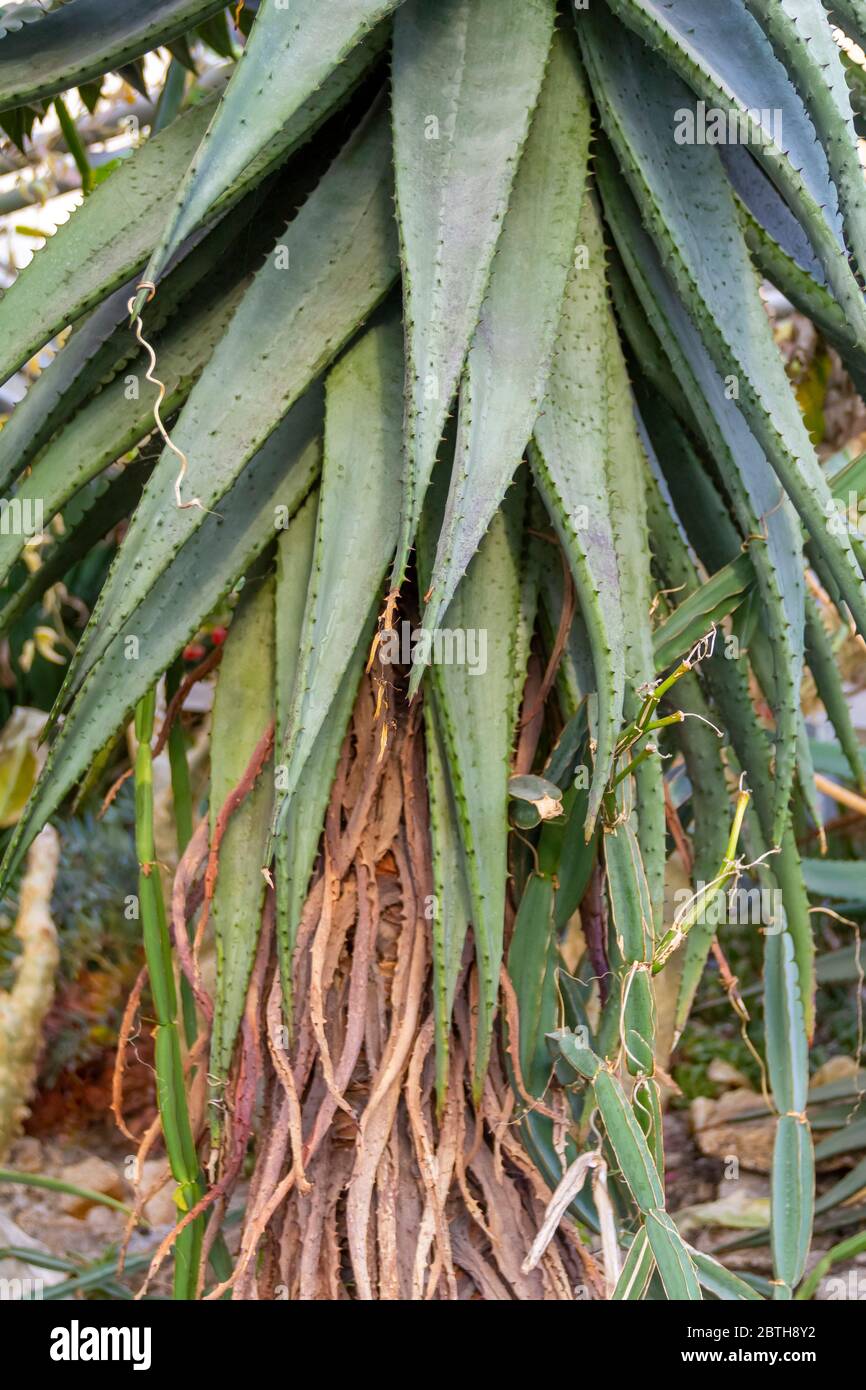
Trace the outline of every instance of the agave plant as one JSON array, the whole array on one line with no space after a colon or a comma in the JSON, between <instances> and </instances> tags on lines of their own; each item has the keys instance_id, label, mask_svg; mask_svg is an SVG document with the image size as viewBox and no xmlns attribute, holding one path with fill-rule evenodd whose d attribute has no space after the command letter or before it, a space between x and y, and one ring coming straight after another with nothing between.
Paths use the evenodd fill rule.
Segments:
<instances>
[{"instance_id":1,"label":"agave plant","mask_svg":"<svg viewBox=\"0 0 866 1390\"><path fill-rule=\"evenodd\" d=\"M71 324L73 333L0 432L0 491L74 520L18 595L25 535L0 534L4 630L122 516L132 517L55 703L47 763L2 863L8 886L34 836L76 787L98 788L118 732L135 713L139 906L155 1016L158 1101L180 1220L153 1262L173 1251L177 1297L201 1293L208 1255L218 1277L206 1296L453 1297L467 1279L483 1297L570 1298L577 1283L595 1298L789 1298L802 1278L814 1219L814 1162L806 1105L816 992L812 919L793 825L820 818L799 692L808 665L860 787L860 754L814 589L866 634L862 544L838 518L837 500L860 488L862 465L820 466L760 297L763 278L816 324L859 388L866 382L866 197L857 144L866 81L833 32L866 42L864 0L618 0L559 6L555 0L261 0L242 55L215 92L185 104L176 81L155 132L86 197L0 301L0 380ZM677 972L676 1031L682 1031L716 937L707 903L746 876L782 899L764 931L763 1019L768 1102L778 1117L772 1177L773 1283L747 1282L686 1243L666 1209L654 989L661 972ZM161 46L224 20L213 0L72 0L15 29L0 14L0 105L5 129L22 142L46 105ZM217 666L208 811L192 804L179 709L191 684ZM170 883L154 845L152 758L169 747L180 859ZM230 1258L219 1232L251 1140L256 1157L238 1254ZM229 595L228 640L185 676L181 654ZM695 892L674 917L664 907L670 835L691 861ZM199 949L212 936L218 959L213 991L202 984ZM565 968L578 908L585 947L577 973Z\"/></svg>"}]
</instances>

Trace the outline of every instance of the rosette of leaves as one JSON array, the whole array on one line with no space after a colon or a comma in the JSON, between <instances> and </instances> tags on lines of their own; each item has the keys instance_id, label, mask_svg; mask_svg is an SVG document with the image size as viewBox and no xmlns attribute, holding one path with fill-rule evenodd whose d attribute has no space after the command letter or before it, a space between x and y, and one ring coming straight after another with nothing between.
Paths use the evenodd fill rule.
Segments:
<instances>
[{"instance_id":1,"label":"rosette of leaves","mask_svg":"<svg viewBox=\"0 0 866 1390\"><path fill-rule=\"evenodd\" d=\"M297 936L337 763L367 653L378 671L380 748L408 697L423 701L431 869L428 926L439 1111L447 1098L454 1006L470 970L473 1005L471 1101L480 1103L494 1050L506 947L520 1030L517 1100L571 1105L570 1158L578 1158L594 1113L618 1188L615 1239L627 1254L625 1295L751 1296L743 1284L684 1246L662 1205L662 1149L618 1080L624 1040L618 992L646 979L664 929L665 776L684 765L689 783L678 803L693 843L695 878L711 882L726 860L734 791L743 775L754 793L736 862L782 893L784 917L765 927L765 1062L779 1124L773 1180L774 1293L788 1297L802 1276L813 1215L812 1149L804 1108L816 983L809 906L792 825L817 811L798 690L808 663L845 749L856 743L804 578L808 565L844 619L866 633L866 600L859 542L829 520L850 483L821 469L760 299L764 277L815 323L859 387L866 379L866 202L849 84L862 86L832 29L866 41L866 10L859 0L609 0L584 7L546 0L263 1L224 91L187 104L85 200L0 301L0 376L6 377L69 323L75 332L0 433L1 489L56 514L147 442L149 475L57 699L47 764L5 857L7 882L31 842L224 597L243 584L216 687L211 854L226 853L213 904L219 964L211 1072L221 1086L232 1065L273 878L283 1017L291 1028ZM212 20L219 7L199 0L75 0L0 42L0 104L21 111ZM601 1023L578 1045L583 993L560 979L562 931L591 893L596 957L611 975ZM697 921L683 938L677 1024L682 1029L715 932ZM561 1177L549 1117L527 1111L520 1133L549 1188ZM77 517L64 542L116 515L126 465ZM147 354L134 330L137 317L155 351L171 445L156 434ZM381 664L403 620L418 629L410 670ZM640 1076L652 1090L652 1008L641 983ZM221 841L220 807L233 786L246 788L241 817ZM0 535L0 571L10 574L25 541ZM598 1204L581 1196L570 1212L598 1226Z\"/></svg>"}]
</instances>

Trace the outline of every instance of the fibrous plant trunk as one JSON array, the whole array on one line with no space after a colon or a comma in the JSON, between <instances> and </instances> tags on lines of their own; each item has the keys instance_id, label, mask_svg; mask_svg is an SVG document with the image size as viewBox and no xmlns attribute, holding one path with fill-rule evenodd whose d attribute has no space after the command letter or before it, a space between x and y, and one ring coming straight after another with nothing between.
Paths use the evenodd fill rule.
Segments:
<instances>
[{"instance_id":1,"label":"fibrous plant trunk","mask_svg":"<svg viewBox=\"0 0 866 1390\"><path fill-rule=\"evenodd\" d=\"M431 915L433 884L420 701L402 710L383 758L374 683L363 680L337 771L319 860L301 918L295 954L293 1030L283 1023L280 976L274 934L274 891L269 888L235 1060L220 1101L222 1143L210 1196L200 1207L218 1221L233 1194L245 1204L239 1249L228 1277L209 1289L214 1299L230 1288L235 1299L571 1299L601 1295L604 1275L572 1226L563 1226L532 1271L522 1269L551 1193L519 1142L517 1112L525 1106L508 1084L505 1055L495 1049L477 1111L471 1102L477 983L470 950L461 969L451 1033L448 1090L440 1105L435 1090ZM187 877L188 857L175 880L190 911L201 901L204 839L199 835L197 880ZM213 1012L189 954L186 960L204 1018ZM255 1158L247 1186L241 1169L249 1145ZM200 1106L193 1118L201 1137L206 1118Z\"/></svg>"}]
</instances>

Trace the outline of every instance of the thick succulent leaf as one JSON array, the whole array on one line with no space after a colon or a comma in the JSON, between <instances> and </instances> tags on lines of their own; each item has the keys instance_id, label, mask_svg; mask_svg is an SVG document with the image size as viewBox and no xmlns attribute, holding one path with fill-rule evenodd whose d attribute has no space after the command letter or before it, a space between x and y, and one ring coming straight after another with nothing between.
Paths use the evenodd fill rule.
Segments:
<instances>
[{"instance_id":1,"label":"thick succulent leaf","mask_svg":"<svg viewBox=\"0 0 866 1390\"><path fill-rule=\"evenodd\" d=\"M41 502L46 524L81 487L152 432L154 388L144 381L143 363L115 379L83 408L44 450L16 490L16 498ZM159 377L167 387L163 410L166 418L183 404L224 333L243 294L243 284L211 303L210 294L201 308L191 304L188 313L176 317L154 345L158 355ZM27 542L26 535L0 534L0 583L4 583Z\"/></svg>"},{"instance_id":2,"label":"thick succulent leaf","mask_svg":"<svg viewBox=\"0 0 866 1390\"><path fill-rule=\"evenodd\" d=\"M626 1256L619 1279L611 1296L613 1301L638 1301L643 1298L655 1268L655 1260L649 1246L646 1227L642 1224L636 1233Z\"/></svg>"},{"instance_id":3,"label":"thick succulent leaf","mask_svg":"<svg viewBox=\"0 0 866 1390\"><path fill-rule=\"evenodd\" d=\"M826 859L806 859L803 863L805 878L809 891L817 897L841 900L847 899L856 902L866 902L866 865L861 860L849 861Z\"/></svg>"},{"instance_id":4,"label":"thick succulent leaf","mask_svg":"<svg viewBox=\"0 0 866 1390\"><path fill-rule=\"evenodd\" d=\"M258 941L266 885L261 869L274 797L274 765L271 757L259 774L251 790L232 814L220 843L218 871L211 907L216 956L216 983L209 1066L210 1082L216 1096L222 1097L244 1009ZM255 574L248 578L229 631L217 681L210 741L210 832L212 844L218 819L226 800L244 776L252 755L274 716L275 638L275 583L272 575ZM213 1107L212 1126L215 1133L220 1129L221 1111Z\"/></svg>"},{"instance_id":5,"label":"thick succulent leaf","mask_svg":"<svg viewBox=\"0 0 866 1390\"><path fill-rule=\"evenodd\" d=\"M101 183L46 244L0 300L0 380L5 380L58 331L98 304L140 269L150 254L164 225L166 189L176 187L198 146L217 103L216 96L195 105L125 159L107 182ZM365 45L331 76L310 98L251 163L245 165L210 212L224 212L314 134L330 112L346 98L368 68L375 54Z\"/></svg>"},{"instance_id":6,"label":"thick succulent leaf","mask_svg":"<svg viewBox=\"0 0 866 1390\"><path fill-rule=\"evenodd\" d=\"M315 544L319 494L316 488L288 524L280 530L277 542L275 652L275 729L280 730L287 724L295 692L302 627ZM298 892L291 889L293 848L290 843L297 821L310 828L312 815L292 819L277 844L275 881L276 889L276 927L286 1019L291 1018L293 985L292 960L297 922L296 911ZM317 831L311 850L303 889L305 893L319 836Z\"/></svg>"},{"instance_id":7,"label":"thick succulent leaf","mask_svg":"<svg viewBox=\"0 0 866 1390\"><path fill-rule=\"evenodd\" d=\"M0 432L0 490L5 494L15 479L56 431L87 397L100 386L104 375L123 359L114 335L125 314L128 289L124 286L107 298L72 334L64 347L30 385L25 396L19 401ZM134 348L127 344L126 357L132 355Z\"/></svg>"},{"instance_id":8,"label":"thick succulent leaf","mask_svg":"<svg viewBox=\"0 0 866 1390\"><path fill-rule=\"evenodd\" d=\"M802 1279L811 1238L814 1202L814 1160L811 1136L805 1116L783 1114L778 1122L774 1147L771 1186L771 1240L775 1277L790 1289Z\"/></svg>"},{"instance_id":9,"label":"thick succulent leaf","mask_svg":"<svg viewBox=\"0 0 866 1390\"><path fill-rule=\"evenodd\" d=\"M24 25L20 30L6 34L0 47L0 109L41 101L119 67L161 45L166 44L223 8L219 0L150 0L143 6L140 0L76 0L51 12L39 25Z\"/></svg>"},{"instance_id":10,"label":"thick succulent leaf","mask_svg":"<svg viewBox=\"0 0 866 1390\"><path fill-rule=\"evenodd\" d=\"M651 961L655 936L651 901L639 843L629 819L621 822L615 830L606 831L604 837L604 852L606 876L614 935L620 955L627 964Z\"/></svg>"},{"instance_id":11,"label":"thick succulent leaf","mask_svg":"<svg viewBox=\"0 0 866 1390\"><path fill-rule=\"evenodd\" d=\"M797 91L764 32L741 0L716 0L709 6L702 0L611 0L611 9L649 43L710 108L731 111L748 132L749 145L802 223L838 300L843 305L861 344L866 342L866 314L862 293L850 268L845 251L837 195L824 150ZM667 110L668 141L673 141L675 120L680 113L697 113L692 92L684 92ZM590 16L578 15L581 27ZM614 51L620 50L620 40L614 40Z\"/></svg>"},{"instance_id":12,"label":"thick succulent leaf","mask_svg":"<svg viewBox=\"0 0 866 1390\"><path fill-rule=\"evenodd\" d=\"M831 176L837 189L848 243L861 269L866 268L866 188L858 151L858 138L854 126L852 106L840 50L833 37L829 20L821 0L745 0L762 24L809 112L828 161Z\"/></svg>"},{"instance_id":13,"label":"thick succulent leaf","mask_svg":"<svg viewBox=\"0 0 866 1390\"><path fill-rule=\"evenodd\" d=\"M808 1091L808 1040L814 1025L813 971L803 970L803 935L788 908L797 906L802 877L793 836L789 831L773 869L783 895L786 912L785 930L766 937L764 993L765 1015L765 1053L774 1102L781 1116L776 1136L772 1174L771 1234L776 1277L788 1285L802 1275L801 1261L805 1259L815 1204L812 1144L805 1113Z\"/></svg>"},{"instance_id":14,"label":"thick succulent leaf","mask_svg":"<svg viewBox=\"0 0 866 1390\"><path fill-rule=\"evenodd\" d=\"M547 383L566 282L574 254L589 145L590 111L585 81L573 41L558 32L517 175L461 387L456 459L423 621L424 629L435 629L500 503L530 438ZM422 673L418 667L412 676L416 685Z\"/></svg>"},{"instance_id":15,"label":"thick succulent leaf","mask_svg":"<svg viewBox=\"0 0 866 1390\"><path fill-rule=\"evenodd\" d=\"M502 956L507 868L507 830L508 784L513 738L515 638L519 622L521 541L525 491L515 487L494 520L445 616L445 631L457 639L450 653L442 647L441 660L434 659L428 673L447 764L450 786L458 812L464 867L468 887L479 979L478 1038L474 1076L474 1094L479 1095L488 1063ZM445 500L447 474L441 466L425 512L419 551L423 574L428 574ZM460 661L460 642L465 645L465 659Z\"/></svg>"},{"instance_id":16,"label":"thick succulent leaf","mask_svg":"<svg viewBox=\"0 0 866 1390\"><path fill-rule=\"evenodd\" d=\"M401 477L403 342L399 317L390 311L382 322L368 330L333 367L327 379L324 454L315 550L300 641L295 692L286 724L278 732L280 778L275 817L275 833L279 829L301 773L322 728L370 612L376 605L397 538L397 514L393 505ZM358 439L364 440L364 468L358 469Z\"/></svg>"},{"instance_id":17,"label":"thick succulent leaf","mask_svg":"<svg viewBox=\"0 0 866 1390\"><path fill-rule=\"evenodd\" d=\"M853 722L850 706L830 638L825 628L817 603L811 594L806 594L806 658L821 700L845 755L854 781L861 791L866 791L866 774L861 757L861 747Z\"/></svg>"},{"instance_id":18,"label":"thick succulent leaf","mask_svg":"<svg viewBox=\"0 0 866 1390\"><path fill-rule=\"evenodd\" d=\"M862 47L866 41L866 0L827 0L827 8L834 23L838 24L847 36Z\"/></svg>"},{"instance_id":19,"label":"thick succulent leaf","mask_svg":"<svg viewBox=\"0 0 866 1390\"><path fill-rule=\"evenodd\" d=\"M33 0L33 3L22 3L22 0L11 0L11 3L0 5L0 39L15 32L23 26L43 19L53 11L70 0Z\"/></svg>"},{"instance_id":20,"label":"thick succulent leaf","mask_svg":"<svg viewBox=\"0 0 866 1390\"><path fill-rule=\"evenodd\" d=\"M328 364L390 288L399 269L391 200L389 131L383 113L370 120L347 145L289 227L253 281L190 398L173 433L174 444L188 456L189 468L183 483L183 501L199 498L200 506L177 507L175 499L178 459L167 447L158 462L103 590L73 668L76 687L172 559L224 496L249 459L274 430L287 411ZM250 350L250 342L267 345L261 356Z\"/></svg>"},{"instance_id":21,"label":"thick succulent leaf","mask_svg":"<svg viewBox=\"0 0 866 1390\"><path fill-rule=\"evenodd\" d=\"M426 763L435 900L431 927L433 958L436 1059L436 1093L441 1106L447 1093L452 1009L471 915L470 897L462 854L459 816L447 770L447 751L442 738L432 700L427 699L424 704Z\"/></svg>"},{"instance_id":22,"label":"thick succulent leaf","mask_svg":"<svg viewBox=\"0 0 866 1390\"><path fill-rule=\"evenodd\" d=\"M375 611L370 610L325 721L295 787L294 802L275 847L276 922L285 1018L291 1027L293 1006L293 959L297 932L312 873L340 751L352 711L375 620ZM287 726L295 692L308 587L315 546L319 500L318 491L309 498L288 528L280 532L277 551L276 704L277 729Z\"/></svg>"},{"instance_id":23,"label":"thick succulent leaf","mask_svg":"<svg viewBox=\"0 0 866 1390\"><path fill-rule=\"evenodd\" d=\"M617 184L616 176L603 159L601 179L608 211L636 290L672 364L676 376L689 399L714 458L726 461L722 473L731 495L743 536L760 538L750 548L761 597L772 619L767 630L773 653L773 687L765 692L774 704L777 721L776 839L780 836L794 772L794 746L800 679L803 667L804 591L801 531L789 504L780 505L779 483L760 444L733 397L730 375L724 382L661 265L647 236L639 227L626 190ZM717 540L721 537L696 495L683 519L688 528L691 519ZM700 474L701 468L688 442L677 448L680 462ZM783 377L782 392L794 404ZM674 420L667 427L683 436ZM827 485L819 472L821 489Z\"/></svg>"},{"instance_id":24,"label":"thick succulent leaf","mask_svg":"<svg viewBox=\"0 0 866 1390\"><path fill-rule=\"evenodd\" d=\"M802 226L773 183L750 153L749 148L741 145L724 145L719 147L719 154L736 195L762 229L801 270L826 289L826 276ZM842 310L838 309L840 317L844 317Z\"/></svg>"},{"instance_id":25,"label":"thick succulent leaf","mask_svg":"<svg viewBox=\"0 0 866 1390\"><path fill-rule=\"evenodd\" d=\"M708 108L731 110L744 117L749 146L810 229L810 219L825 224L839 249L843 245L837 195L825 151L817 140L814 126L788 73L760 24L749 12L747 0L720 0L710 8L700 0L610 0L610 8L674 69L696 94L706 99ZM685 108L695 110L695 102L690 99L671 109L671 116Z\"/></svg>"},{"instance_id":26,"label":"thick succulent leaf","mask_svg":"<svg viewBox=\"0 0 866 1390\"><path fill-rule=\"evenodd\" d=\"M554 912L554 884L552 878L538 874L532 874L524 890L515 922L508 958L508 969L517 999L519 1023L519 1054L522 1077L530 1096L542 1097L547 1087L550 1073L550 1059L545 1037L557 1024L558 1004L555 970L558 958Z\"/></svg>"},{"instance_id":27,"label":"thick succulent leaf","mask_svg":"<svg viewBox=\"0 0 866 1390\"><path fill-rule=\"evenodd\" d=\"M394 162L402 252L407 346L406 455L400 535L392 580L394 589L401 584L445 424L479 316L516 169L540 91L553 35L555 12L554 0L437 0L406 0L395 17L393 64Z\"/></svg>"},{"instance_id":28,"label":"thick succulent leaf","mask_svg":"<svg viewBox=\"0 0 866 1390\"><path fill-rule=\"evenodd\" d=\"M73 330L67 343L29 387L0 433L0 493L4 493L13 481L88 398L107 386L140 350L128 323L127 301L134 286L131 282L113 293ZM206 292L192 300L192 310L200 309L205 299L221 295L226 287L237 283L254 263L253 250L249 236L227 256L230 247L255 216L257 237L262 221L255 198L247 198L226 215L208 235L202 229L191 241L191 247L163 285L160 301L148 315L148 337L153 341L182 303L185 314L190 309L189 295L207 278Z\"/></svg>"},{"instance_id":29,"label":"thick succulent leaf","mask_svg":"<svg viewBox=\"0 0 866 1390\"><path fill-rule=\"evenodd\" d=\"M717 624L737 609L754 584L754 570L749 556L744 554L715 573L706 583L702 584L666 618L656 631L654 638L657 669L662 672L683 657L709 630L713 624Z\"/></svg>"},{"instance_id":30,"label":"thick succulent leaf","mask_svg":"<svg viewBox=\"0 0 866 1390\"><path fill-rule=\"evenodd\" d=\"M623 1177L640 1209L645 1215L663 1208L664 1196L660 1178L646 1139L619 1082L611 1072L602 1067L593 1081L595 1096L608 1139Z\"/></svg>"},{"instance_id":31,"label":"thick succulent leaf","mask_svg":"<svg viewBox=\"0 0 866 1390\"><path fill-rule=\"evenodd\" d=\"M91 671L51 747L43 773L13 836L0 869L0 892L32 840L137 703L165 671L201 623L274 536L274 518L282 510L291 518L309 492L320 469L321 394L313 389L294 408L228 492L223 516L209 514L179 555L154 584L144 602L119 630L100 661Z\"/></svg>"},{"instance_id":32,"label":"thick succulent leaf","mask_svg":"<svg viewBox=\"0 0 866 1390\"><path fill-rule=\"evenodd\" d=\"M722 1301L763 1301L760 1294L736 1274L726 1268L715 1258L687 1244L686 1248L701 1286L715 1298Z\"/></svg>"},{"instance_id":33,"label":"thick succulent leaf","mask_svg":"<svg viewBox=\"0 0 866 1390\"><path fill-rule=\"evenodd\" d=\"M282 739L276 790L285 810L277 837L277 926L286 1016L291 1016L293 948L332 780L378 604L378 595L397 533L390 503L399 484L402 363L402 340L394 317L389 316L360 339L329 373L321 493L311 530L306 514L299 516L279 545L278 612L278 737ZM359 438L366 440L366 466L359 485L352 465Z\"/></svg>"},{"instance_id":34,"label":"thick succulent leaf","mask_svg":"<svg viewBox=\"0 0 866 1390\"><path fill-rule=\"evenodd\" d=\"M795 506L860 626L866 631L866 585L847 537L828 536L825 509L830 493L789 384L773 337L741 231L732 194L713 146L671 144L670 113L685 99L681 83L635 40L617 45L614 63L608 27L593 13L581 25L595 92L610 136L667 269L717 368L733 393L735 387L740 410Z\"/></svg>"},{"instance_id":35,"label":"thick succulent leaf","mask_svg":"<svg viewBox=\"0 0 866 1390\"><path fill-rule=\"evenodd\" d=\"M598 734L586 827L589 839L611 770L615 743L621 726L625 685L625 617L610 504L608 463L614 444L611 385L612 323L604 276L604 250L599 218L590 199L583 200L579 237L587 254L576 258L567 284L554 363L530 452L534 478L567 555L591 646L598 698Z\"/></svg>"},{"instance_id":36,"label":"thick succulent leaf","mask_svg":"<svg viewBox=\"0 0 866 1390\"><path fill-rule=\"evenodd\" d=\"M649 619L653 596L647 535L646 476L647 465L634 414L634 404L614 318L608 312L605 316L607 380L605 384L609 425L609 438L604 456L612 527L616 550L623 610L626 675L631 687L629 694L632 705L638 700L637 691L655 676L655 663Z\"/></svg>"},{"instance_id":37,"label":"thick succulent leaf","mask_svg":"<svg viewBox=\"0 0 866 1390\"><path fill-rule=\"evenodd\" d=\"M804 1027L802 999L790 932L783 930L767 936L766 943L764 988L765 998L766 1053L770 1083L776 1107L782 1115L805 1112L808 1087L808 1052Z\"/></svg>"},{"instance_id":38,"label":"thick succulent leaf","mask_svg":"<svg viewBox=\"0 0 866 1390\"><path fill-rule=\"evenodd\" d=\"M605 459L610 512L620 583L627 687L623 709L627 720L637 716L640 705L639 691L655 678L656 668L653 639L649 620L653 601L645 490L647 465L637 427L633 401L620 342L613 317L608 313L604 321L609 338L606 351L608 371L606 390L610 437ZM666 844L662 761L653 757L639 766L635 775L637 824L643 861L654 917L660 921L664 895Z\"/></svg>"},{"instance_id":39,"label":"thick succulent leaf","mask_svg":"<svg viewBox=\"0 0 866 1390\"><path fill-rule=\"evenodd\" d=\"M98 187L54 234L0 299L1 378L5 380L57 332L95 306L101 305L106 295L125 284L138 267L142 265L156 237L164 207L165 191L192 156L216 98L186 112L160 135L146 142L121 164L108 181Z\"/></svg>"},{"instance_id":40,"label":"thick succulent leaf","mask_svg":"<svg viewBox=\"0 0 866 1390\"><path fill-rule=\"evenodd\" d=\"M702 1297L696 1271L687 1247L668 1213L663 1211L650 1211L646 1217L646 1228L649 1245L667 1298L673 1301L700 1301Z\"/></svg>"},{"instance_id":41,"label":"thick succulent leaf","mask_svg":"<svg viewBox=\"0 0 866 1390\"><path fill-rule=\"evenodd\" d=\"M761 881L772 884L773 879L781 892L786 924L784 935L789 941L796 968L796 984L804 1023L802 1040L798 1031L801 1026L795 996L789 992L787 996L782 995L782 983L778 979L783 966L769 944L777 938L769 936L765 960L765 1012L769 1015L770 990L768 980L772 971L778 978L773 987L773 1009L779 1020L775 1042L767 1042L768 1061L772 1045L777 1045L779 1085L788 1084L795 1090L800 1087L807 1064L808 1044L815 1029L815 951L812 921L800 858L793 832L789 826L782 839L778 854L772 859L772 880L767 876ZM782 1028L787 1026L790 1036L785 1054L782 1050ZM788 1066L791 1076L790 1082L782 1083L782 1066Z\"/></svg>"},{"instance_id":42,"label":"thick succulent leaf","mask_svg":"<svg viewBox=\"0 0 866 1390\"><path fill-rule=\"evenodd\" d=\"M217 55L227 59L234 59L237 55L237 49L230 32L226 12L222 12L198 25L196 29L197 36L203 40Z\"/></svg>"},{"instance_id":43,"label":"thick succulent leaf","mask_svg":"<svg viewBox=\"0 0 866 1390\"><path fill-rule=\"evenodd\" d=\"M258 161L269 143L280 139L282 131L328 82L335 70L345 73L358 59L351 57L373 27L399 4L401 0L341 0L338 6L325 8L316 0L294 0L287 6L276 0L262 0L248 42L223 97L180 186L167 224L154 248L144 277L155 284L187 235L208 216L251 163ZM386 36L379 34L370 38L370 47L380 52Z\"/></svg>"}]
</instances>

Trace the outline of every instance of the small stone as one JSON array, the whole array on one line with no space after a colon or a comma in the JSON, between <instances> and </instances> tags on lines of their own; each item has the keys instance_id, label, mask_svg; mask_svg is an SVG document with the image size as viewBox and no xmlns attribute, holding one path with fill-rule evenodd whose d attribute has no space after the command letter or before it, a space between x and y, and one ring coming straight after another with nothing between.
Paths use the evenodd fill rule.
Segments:
<instances>
[{"instance_id":1,"label":"small stone","mask_svg":"<svg viewBox=\"0 0 866 1390\"><path fill-rule=\"evenodd\" d=\"M710 1063L708 1069L708 1078L716 1084L728 1087L749 1088L749 1081L741 1072L730 1063L720 1058L715 1058Z\"/></svg>"},{"instance_id":2,"label":"small stone","mask_svg":"<svg viewBox=\"0 0 866 1390\"><path fill-rule=\"evenodd\" d=\"M88 1230L98 1237L111 1241L115 1240L122 1231L125 1223L125 1219L122 1213L102 1205L93 1205L86 1214L85 1221Z\"/></svg>"},{"instance_id":3,"label":"small stone","mask_svg":"<svg viewBox=\"0 0 866 1390\"><path fill-rule=\"evenodd\" d=\"M20 1171L33 1173L41 1171L44 1165L44 1160L42 1146L39 1140L34 1137L26 1136L19 1139L13 1144L10 1155L9 1166Z\"/></svg>"},{"instance_id":4,"label":"small stone","mask_svg":"<svg viewBox=\"0 0 866 1390\"><path fill-rule=\"evenodd\" d=\"M701 1097L695 1100L690 1108L693 1130L698 1147L702 1153L727 1162L735 1158L743 1168L765 1173L771 1170L776 1121L775 1116L768 1116L749 1121L741 1121L737 1118L743 1111L762 1108L764 1104L762 1096L745 1088L726 1092L716 1101Z\"/></svg>"},{"instance_id":5,"label":"small stone","mask_svg":"<svg viewBox=\"0 0 866 1390\"><path fill-rule=\"evenodd\" d=\"M858 1068L856 1060L849 1056L838 1056L830 1059L817 1069L810 1080L810 1090L829 1083L845 1079L856 1075Z\"/></svg>"},{"instance_id":6,"label":"small stone","mask_svg":"<svg viewBox=\"0 0 866 1390\"><path fill-rule=\"evenodd\" d=\"M119 1170L105 1160L93 1155L77 1163L64 1168L59 1175L62 1181L116 1198L123 1198L123 1186ZM71 1194L67 1194L61 1197L61 1210L79 1219L83 1219L95 1204L87 1198Z\"/></svg>"},{"instance_id":7,"label":"small stone","mask_svg":"<svg viewBox=\"0 0 866 1390\"><path fill-rule=\"evenodd\" d=\"M169 1178L164 1186L146 1203L143 1215L150 1225L155 1227L174 1225L177 1219L177 1209L173 1200L174 1182ZM141 1182L138 1191L144 1194L165 1171L165 1162L158 1160L147 1160L142 1166Z\"/></svg>"}]
</instances>

